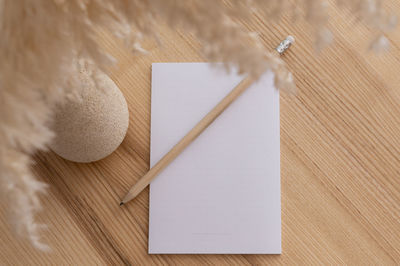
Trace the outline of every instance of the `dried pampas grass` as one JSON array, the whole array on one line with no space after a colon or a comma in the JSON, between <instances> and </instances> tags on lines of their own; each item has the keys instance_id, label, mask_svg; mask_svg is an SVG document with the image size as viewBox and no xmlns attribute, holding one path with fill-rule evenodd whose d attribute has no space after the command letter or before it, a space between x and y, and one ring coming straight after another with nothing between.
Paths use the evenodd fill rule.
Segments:
<instances>
[{"instance_id":1,"label":"dried pampas grass","mask_svg":"<svg viewBox=\"0 0 400 266\"><path fill-rule=\"evenodd\" d=\"M205 56L212 61L224 61L227 68L236 67L241 71L257 76L267 69L276 71L276 83L278 88L294 88L291 74L287 72L282 61L273 54L267 52L258 42L256 34L247 32L237 23L238 19L250 19L254 8L265 13L265 18L277 18L285 11L291 11L293 15L304 14L306 19L314 24L320 25L316 30L316 44L319 49L331 40L331 36L326 27L328 5L322 0L287 1L283 0L233 0L229 1L207 0L187 0L183 1L167 0L37 0L0 0L0 178L2 193L5 199L12 201L15 225L19 232L30 240L34 246L44 251L48 247L41 243L39 237L40 226L35 223L34 214L40 207L38 193L45 190L46 185L37 181L30 172L30 155L36 151L45 149L54 135L47 125L52 116L52 107L67 97L73 97L75 89L82 85L75 79L78 68L76 58L82 58L104 71L113 60L96 42L96 30L100 28L110 31L136 51L141 52L140 40L145 37L157 38L155 22L163 21L173 28L178 27L195 34L203 44ZM384 13L379 0L337 0L338 4L352 11L357 18L376 28L379 34L393 27L395 20ZM377 35L370 47L377 50L388 44L383 35Z\"/></svg>"}]
</instances>

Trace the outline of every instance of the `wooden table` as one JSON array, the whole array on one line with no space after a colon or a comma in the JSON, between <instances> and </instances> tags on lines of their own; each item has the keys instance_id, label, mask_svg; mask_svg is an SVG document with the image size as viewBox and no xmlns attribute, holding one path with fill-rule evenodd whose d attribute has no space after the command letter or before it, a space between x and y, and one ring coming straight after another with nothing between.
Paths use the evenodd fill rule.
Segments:
<instances>
[{"instance_id":1,"label":"wooden table","mask_svg":"<svg viewBox=\"0 0 400 266\"><path fill-rule=\"evenodd\" d=\"M0 243L0 264L27 265L34 264L71 265L130 264L134 265L157 264L216 264L220 265L255 264L393 264L400 263L400 30L388 34L393 50L379 57L367 51L368 41L372 36L370 30L363 25L349 22L351 18L341 10L331 9L331 28L335 36L335 43L317 56L312 47L313 34L308 24L301 21L295 24L285 17L276 27L267 26L259 16L245 27L260 32L265 47L272 48L289 33L298 40L284 58L295 77L299 89L296 96L281 93L281 161L282 183L282 225L283 255L147 255L148 214L148 189L135 200L121 209L118 202L131 185L149 169L150 97L150 71L152 62L180 62L205 61L199 53L199 43L190 36L162 29L163 47L157 50L152 42L144 45L154 51L147 57L135 57L113 39L103 35L104 45L120 62L111 76L126 96L130 111L130 124L127 136L117 151L104 160L90 164L78 164L65 161L51 152L37 154L34 172L44 181L50 184L49 195L43 197L44 211L40 213L39 220L49 225L49 230L42 236L53 249L52 253L40 253L23 241L15 239L5 213L6 206L1 203ZM393 11L400 11L399 1L393 0L387 2Z\"/></svg>"}]
</instances>

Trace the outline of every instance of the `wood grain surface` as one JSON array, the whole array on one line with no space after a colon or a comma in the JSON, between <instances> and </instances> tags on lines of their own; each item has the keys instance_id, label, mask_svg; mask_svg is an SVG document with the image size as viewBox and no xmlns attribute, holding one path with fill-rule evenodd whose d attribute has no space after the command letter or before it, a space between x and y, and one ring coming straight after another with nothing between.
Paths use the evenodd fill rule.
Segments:
<instances>
[{"instance_id":1,"label":"wood grain surface","mask_svg":"<svg viewBox=\"0 0 400 266\"><path fill-rule=\"evenodd\" d=\"M200 53L200 45L192 36L162 28L163 47L159 48L151 41L144 45L153 52L149 55L140 57L132 54L117 41L105 34L100 37L106 48L120 61L112 73L112 77L126 97L130 111L130 124L126 138L116 152L99 162L88 164L79 164L66 161L51 152L36 154L34 170L40 179L50 184L49 194L43 197L44 209L37 218L50 226L43 236L53 252L43 253L34 250L28 243L16 238L8 219L5 203L0 203L0 264L13 265L201 265L332 264L353 264L362 265L379 264L394 265L400 262L400 29L388 34L391 45L391 52L378 56L367 51L368 43L373 34L369 28L354 21L348 12L333 8L331 12L331 29L335 37L335 43L316 56L312 46L313 34L311 26L301 20L295 23L284 17L274 26L256 14L253 21L243 25L250 30L260 32L264 47L272 49L289 34L296 36L296 42L284 57L296 80L299 92L295 96L281 93L281 141L282 229L283 255L147 255L148 219L148 188L133 201L122 208L117 205L131 186L149 169L150 103L151 62L181 62L204 61ZM396 0L384 1L393 12L400 14L400 2Z\"/></svg>"}]
</instances>

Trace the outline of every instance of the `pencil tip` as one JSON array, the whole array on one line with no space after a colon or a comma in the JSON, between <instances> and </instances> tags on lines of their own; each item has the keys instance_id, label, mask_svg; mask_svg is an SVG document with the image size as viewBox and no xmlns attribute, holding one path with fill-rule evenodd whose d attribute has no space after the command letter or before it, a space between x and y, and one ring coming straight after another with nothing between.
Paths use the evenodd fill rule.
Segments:
<instances>
[{"instance_id":1,"label":"pencil tip","mask_svg":"<svg viewBox=\"0 0 400 266\"><path fill-rule=\"evenodd\" d=\"M125 204L121 201L119 205L120 206L124 205Z\"/></svg>"}]
</instances>

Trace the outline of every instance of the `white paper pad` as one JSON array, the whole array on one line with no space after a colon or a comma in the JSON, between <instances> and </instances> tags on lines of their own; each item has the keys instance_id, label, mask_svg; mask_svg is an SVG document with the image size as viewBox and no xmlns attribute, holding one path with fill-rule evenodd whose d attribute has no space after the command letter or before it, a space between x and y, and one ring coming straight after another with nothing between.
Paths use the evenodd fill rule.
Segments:
<instances>
[{"instance_id":1,"label":"white paper pad","mask_svg":"<svg viewBox=\"0 0 400 266\"><path fill-rule=\"evenodd\" d=\"M280 165L279 104L279 92L273 87L273 74L268 72L257 83L252 85L162 172L151 184L150 190L149 253L211 253L274 254L281 253ZM242 77L235 74L228 74L205 63L153 63L152 68L151 141L151 167L159 160L187 133L225 96L241 81Z\"/></svg>"}]
</instances>

